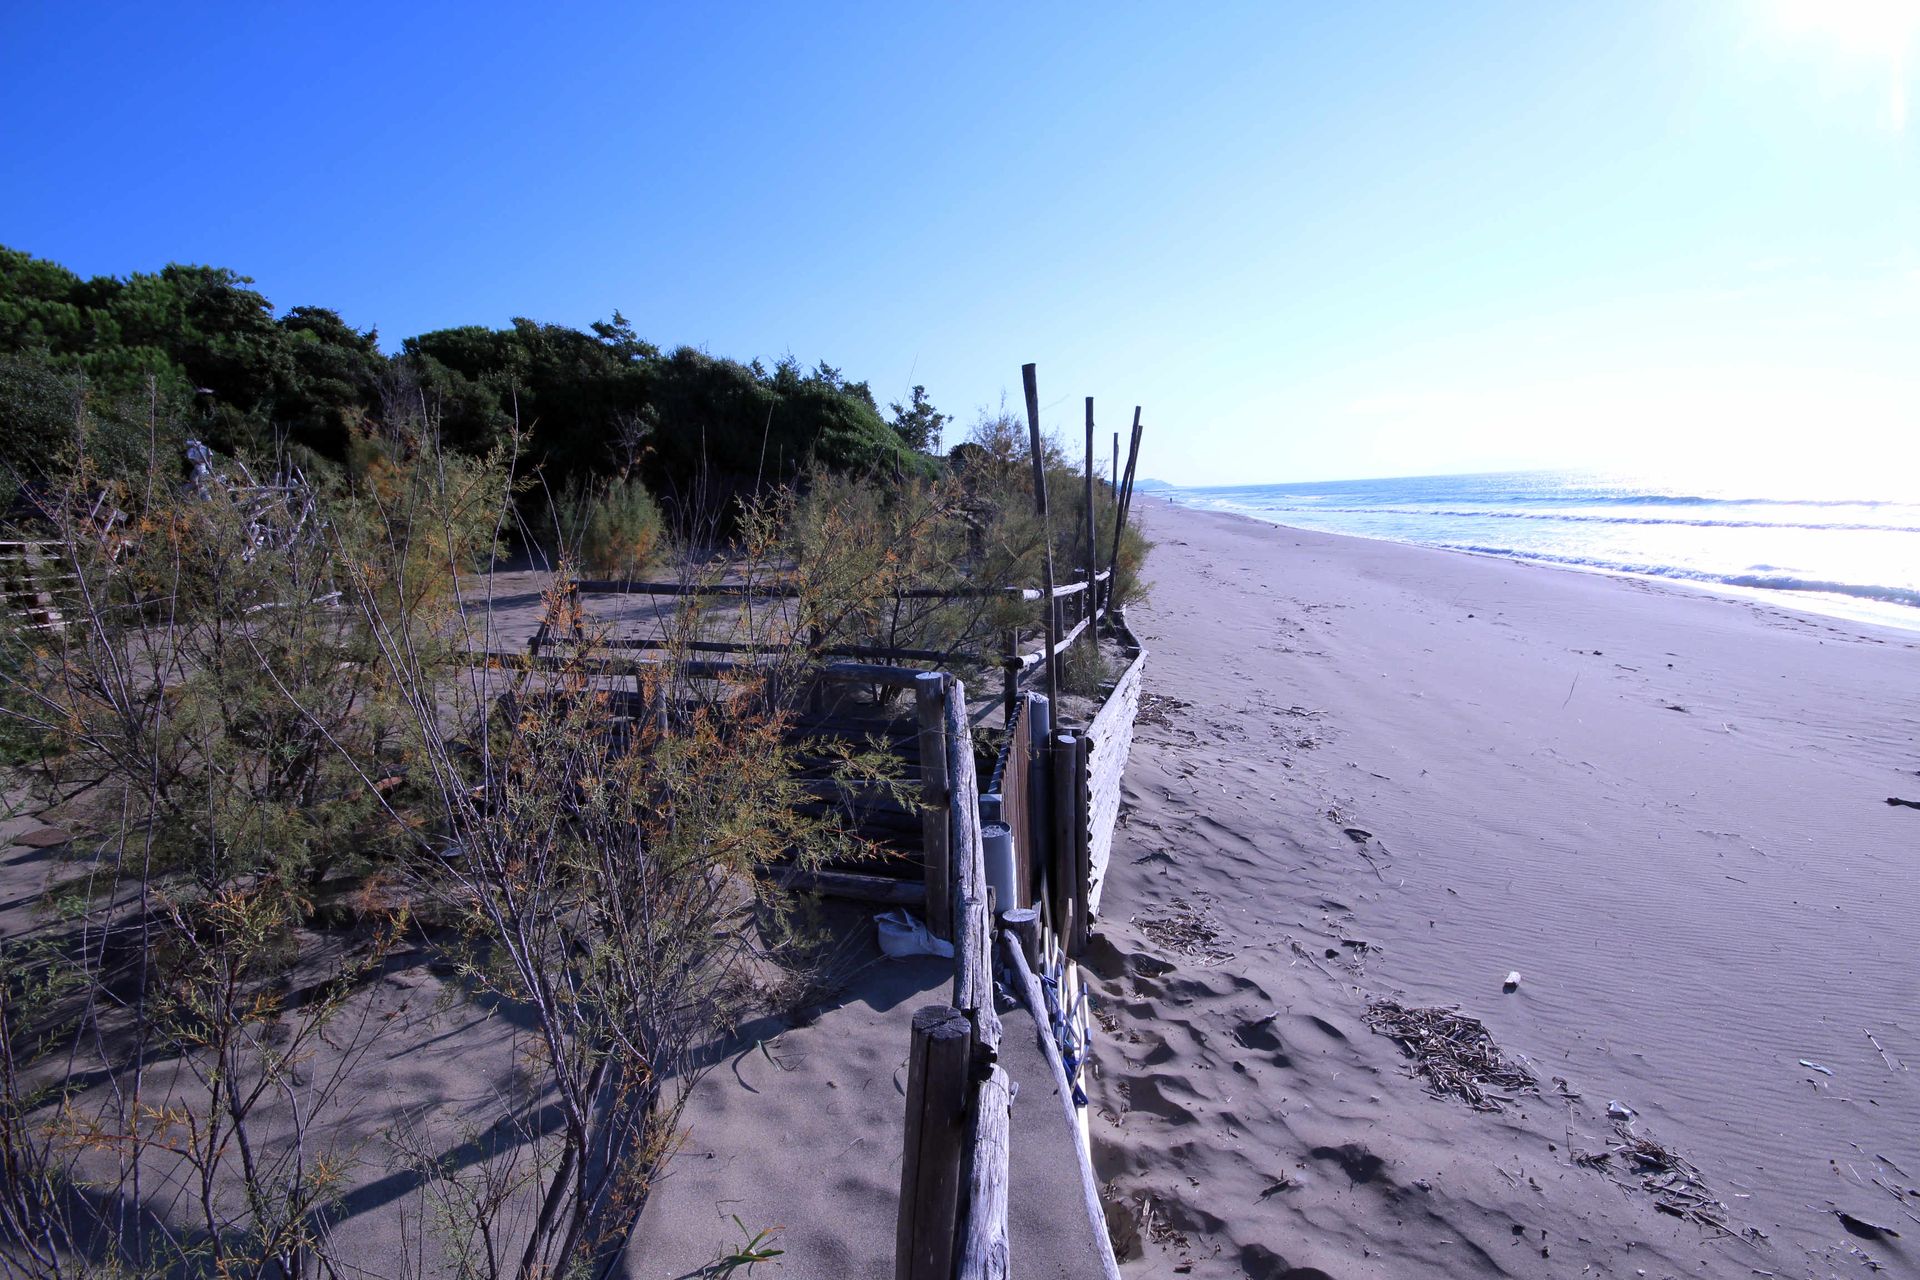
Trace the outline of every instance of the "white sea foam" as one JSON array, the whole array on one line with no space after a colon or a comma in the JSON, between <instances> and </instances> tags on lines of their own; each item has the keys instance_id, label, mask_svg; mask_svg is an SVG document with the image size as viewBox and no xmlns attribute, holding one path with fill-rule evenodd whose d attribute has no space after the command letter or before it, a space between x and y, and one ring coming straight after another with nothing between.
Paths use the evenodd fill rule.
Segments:
<instances>
[{"instance_id":1,"label":"white sea foam","mask_svg":"<svg viewBox=\"0 0 1920 1280\"><path fill-rule=\"evenodd\" d=\"M1858 485L1852 493L1757 493L1750 489L1717 492L1708 485L1669 486L1594 474L1536 472L1163 490L1183 504L1233 511L1284 524L1605 572L1683 581L1850 617L1920 630L1920 501Z\"/></svg>"}]
</instances>

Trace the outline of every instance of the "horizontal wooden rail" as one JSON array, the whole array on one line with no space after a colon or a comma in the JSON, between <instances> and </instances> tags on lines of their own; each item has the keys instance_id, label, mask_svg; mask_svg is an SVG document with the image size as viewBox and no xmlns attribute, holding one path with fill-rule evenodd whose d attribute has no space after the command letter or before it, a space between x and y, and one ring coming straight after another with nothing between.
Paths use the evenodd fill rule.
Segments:
<instances>
[{"instance_id":1,"label":"horizontal wooden rail","mask_svg":"<svg viewBox=\"0 0 1920 1280\"><path fill-rule=\"evenodd\" d=\"M519 671L554 672L576 671L591 676L632 676L646 671L667 669L695 678L717 679L745 670L771 671L769 664L715 661L683 661L562 656L496 651L475 651L469 655L469 665ZM812 671L820 679L908 688L924 672L915 669L854 662L826 662Z\"/></svg>"},{"instance_id":2,"label":"horizontal wooden rail","mask_svg":"<svg viewBox=\"0 0 1920 1280\"><path fill-rule=\"evenodd\" d=\"M696 653L770 655L802 651L805 647L799 640L787 645L717 641L682 641L635 637L626 637L588 640L537 634L529 648L535 649L560 647L570 643L597 649L641 651L665 651L678 650ZM815 655L851 658L983 664L989 660L971 652L932 650L865 645L832 645L806 651Z\"/></svg>"},{"instance_id":3,"label":"horizontal wooden rail","mask_svg":"<svg viewBox=\"0 0 1920 1280\"><path fill-rule=\"evenodd\" d=\"M724 583L630 582L615 580L581 580L574 585L580 594L643 595L678 597L760 598L798 598L803 590L794 585L773 583ZM1042 599L1042 592L1032 588L1006 587L1002 588L909 588L883 593L897 598L942 600L1011 597L1027 601Z\"/></svg>"}]
</instances>

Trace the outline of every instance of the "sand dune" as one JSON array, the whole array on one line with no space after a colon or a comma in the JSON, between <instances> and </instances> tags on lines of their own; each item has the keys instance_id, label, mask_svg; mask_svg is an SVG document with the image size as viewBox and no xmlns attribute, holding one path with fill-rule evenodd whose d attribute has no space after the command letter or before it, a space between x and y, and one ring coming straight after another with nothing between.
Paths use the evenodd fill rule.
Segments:
<instances>
[{"instance_id":1,"label":"sand dune","mask_svg":"<svg viewBox=\"0 0 1920 1280\"><path fill-rule=\"evenodd\" d=\"M1147 502L1154 596L1133 620L1155 651L1148 719L1139 736L1096 966L1104 1001L1094 1130L1104 1174L1144 1228L1138 1274L1301 1276L1865 1274L1868 1257L1893 1273L1920 1274L1920 1075L1920 922L1915 916L1920 814L1885 799L1920 796L1920 639L1659 585L1286 529ZM1367 1029L1367 1003L1388 996L1413 1005L1458 1005L1539 1078L1541 1090L1491 1114L1426 1092L1394 1042ZM1620 1154L1594 1169L1574 1160L1646 1136L1695 1165L1725 1233L1662 1212L1685 1179L1642 1187L1655 1172ZM1634 1112L1626 1128L1606 1118L1615 1100Z\"/></svg>"}]
</instances>

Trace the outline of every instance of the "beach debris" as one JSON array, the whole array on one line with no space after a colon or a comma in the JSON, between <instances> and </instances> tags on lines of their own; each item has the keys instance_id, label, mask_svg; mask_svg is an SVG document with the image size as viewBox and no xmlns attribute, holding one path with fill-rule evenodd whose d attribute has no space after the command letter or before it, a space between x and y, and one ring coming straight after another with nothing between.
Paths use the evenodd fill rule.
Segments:
<instances>
[{"instance_id":1,"label":"beach debris","mask_svg":"<svg viewBox=\"0 0 1920 1280\"><path fill-rule=\"evenodd\" d=\"M1516 970L1508 973L1502 984L1503 991L1510 994L1518 990L1521 982L1521 973Z\"/></svg>"},{"instance_id":2,"label":"beach debris","mask_svg":"<svg viewBox=\"0 0 1920 1280\"><path fill-rule=\"evenodd\" d=\"M1608 1117L1618 1122L1629 1122L1636 1114L1635 1110L1616 1100L1610 1100L1608 1105L1607 1112Z\"/></svg>"},{"instance_id":3,"label":"beach debris","mask_svg":"<svg viewBox=\"0 0 1920 1280\"><path fill-rule=\"evenodd\" d=\"M1164 728L1172 728L1172 717L1175 713L1189 709L1191 704L1176 698L1149 692L1142 695L1136 718L1136 725L1148 725Z\"/></svg>"},{"instance_id":4,"label":"beach debris","mask_svg":"<svg viewBox=\"0 0 1920 1280\"><path fill-rule=\"evenodd\" d=\"M929 955L950 958L954 955L952 943L933 936L927 925L903 909L877 914L875 921L878 943L883 953L892 959L918 955Z\"/></svg>"},{"instance_id":5,"label":"beach debris","mask_svg":"<svg viewBox=\"0 0 1920 1280\"><path fill-rule=\"evenodd\" d=\"M1479 1111L1498 1112L1512 1099L1501 1092L1538 1092L1537 1080L1529 1070L1503 1056L1483 1023L1452 1008L1406 1006L1390 999L1370 1003L1365 1019L1370 1028L1397 1041L1413 1062L1413 1071L1427 1080L1428 1090L1438 1096L1457 1096Z\"/></svg>"},{"instance_id":6,"label":"beach debris","mask_svg":"<svg viewBox=\"0 0 1920 1280\"><path fill-rule=\"evenodd\" d=\"M1665 704L1664 709L1681 713L1690 714L1688 707L1677 704Z\"/></svg>"},{"instance_id":7,"label":"beach debris","mask_svg":"<svg viewBox=\"0 0 1920 1280\"><path fill-rule=\"evenodd\" d=\"M1655 1210L1732 1235L1736 1234L1726 1223L1727 1206L1710 1194L1699 1169L1670 1149L1649 1137L1632 1133L1623 1124L1617 1128L1620 1139L1613 1152L1628 1161L1641 1176L1639 1186L1655 1196Z\"/></svg>"},{"instance_id":8,"label":"beach debris","mask_svg":"<svg viewBox=\"0 0 1920 1280\"><path fill-rule=\"evenodd\" d=\"M1896 797L1888 797L1886 803L1890 806L1902 806L1918 810L1920 810L1920 800L1903 799Z\"/></svg>"},{"instance_id":9,"label":"beach debris","mask_svg":"<svg viewBox=\"0 0 1920 1280\"><path fill-rule=\"evenodd\" d=\"M1166 948L1208 965L1219 964L1233 957L1234 952L1221 944L1222 934L1209 909L1203 904L1192 903L1183 898L1175 898L1168 905L1168 913L1161 916L1134 917L1132 921L1149 939Z\"/></svg>"},{"instance_id":10,"label":"beach debris","mask_svg":"<svg viewBox=\"0 0 1920 1280\"><path fill-rule=\"evenodd\" d=\"M1890 1056L1875 1036L1870 1030L1865 1030L1866 1037L1883 1059L1889 1070L1908 1070L1903 1064L1897 1064Z\"/></svg>"},{"instance_id":11,"label":"beach debris","mask_svg":"<svg viewBox=\"0 0 1920 1280\"><path fill-rule=\"evenodd\" d=\"M1799 1059L1799 1065L1819 1072L1830 1077L1834 1075L1832 1069L1818 1063L1805 1059Z\"/></svg>"}]
</instances>

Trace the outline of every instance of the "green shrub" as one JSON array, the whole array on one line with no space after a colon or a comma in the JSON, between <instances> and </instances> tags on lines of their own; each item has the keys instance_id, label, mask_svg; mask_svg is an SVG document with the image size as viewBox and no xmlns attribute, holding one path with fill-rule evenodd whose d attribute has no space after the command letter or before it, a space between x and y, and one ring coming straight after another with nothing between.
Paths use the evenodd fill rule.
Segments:
<instances>
[{"instance_id":1,"label":"green shrub","mask_svg":"<svg viewBox=\"0 0 1920 1280\"><path fill-rule=\"evenodd\" d=\"M569 483L559 499L557 513L563 552L571 555L585 572L627 579L640 578L665 550L665 526L659 508L641 481L631 477L596 483L577 480Z\"/></svg>"}]
</instances>

